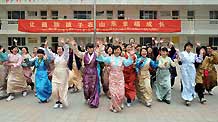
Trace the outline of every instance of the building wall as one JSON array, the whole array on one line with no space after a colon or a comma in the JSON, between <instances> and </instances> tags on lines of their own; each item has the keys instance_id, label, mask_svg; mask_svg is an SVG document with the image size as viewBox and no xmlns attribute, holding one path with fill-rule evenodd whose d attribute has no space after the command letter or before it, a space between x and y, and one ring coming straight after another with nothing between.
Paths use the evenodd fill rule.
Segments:
<instances>
[{"instance_id":1,"label":"building wall","mask_svg":"<svg viewBox=\"0 0 218 122\"><path fill-rule=\"evenodd\" d=\"M168 38L173 42L173 37L178 36L180 40L175 44L178 48L182 49L184 44L188 41L192 41L194 43L200 41L204 45L208 45L208 40L209 36L218 36L218 24L209 24L209 10L218 10L218 5L197 5L189 6L191 5L186 6L182 5L144 5L97 5L97 11L102 11L113 10L113 19L117 19L117 10L125 10L125 19L139 19L139 10L151 10L158 11L158 19L172 19L172 17L166 17L160 16L160 11L165 11L180 10L180 18L182 21L182 32L178 33L167 34L163 33L98 33L97 37L101 38L105 38L107 36L113 36L114 38L118 37L125 42L128 42L129 38L135 38L136 42L139 43L140 37L151 37L164 38ZM20 32L17 31L17 24L7 24L8 20L7 21L8 15L8 11L25 10L26 15L26 19L40 19L40 11L44 10L48 10L48 19L51 18L51 10L59 10L59 19L63 19L65 15L69 19L73 19L73 11L77 10L86 11L92 11L93 9L91 5L0 5L0 9L1 13L0 15L0 19L4 19L2 21L3 25L2 26L2 30L0 30L0 43L6 47L7 43L8 37L15 37L17 36L26 37L26 45L30 48L40 45L40 36L47 36L50 41L51 37L55 37L76 38L80 37L80 38L84 37L82 40L86 43L91 40L93 33L80 33L58 34L32 34ZM196 20L192 21L187 20L187 10L195 10L195 16ZM27 17L27 11L35 11L36 9L38 13L38 17ZM28 43L28 37L34 37L38 39L37 43ZM101 19L106 19L106 15L97 18Z\"/></svg>"}]
</instances>

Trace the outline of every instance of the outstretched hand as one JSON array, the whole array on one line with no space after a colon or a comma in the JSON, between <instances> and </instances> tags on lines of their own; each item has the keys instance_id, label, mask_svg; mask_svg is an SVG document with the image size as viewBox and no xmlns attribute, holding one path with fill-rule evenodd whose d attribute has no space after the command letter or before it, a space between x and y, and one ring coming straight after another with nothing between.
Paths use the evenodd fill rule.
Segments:
<instances>
[{"instance_id":1,"label":"outstretched hand","mask_svg":"<svg viewBox=\"0 0 218 122\"><path fill-rule=\"evenodd\" d=\"M45 48L49 47L48 46L48 41L46 39L44 47Z\"/></svg>"},{"instance_id":2,"label":"outstretched hand","mask_svg":"<svg viewBox=\"0 0 218 122\"><path fill-rule=\"evenodd\" d=\"M65 43L64 38L61 38L60 41L59 41L61 45L64 45Z\"/></svg>"},{"instance_id":3,"label":"outstretched hand","mask_svg":"<svg viewBox=\"0 0 218 122\"><path fill-rule=\"evenodd\" d=\"M156 59L158 62L160 59L160 55L158 55Z\"/></svg>"},{"instance_id":4,"label":"outstretched hand","mask_svg":"<svg viewBox=\"0 0 218 122\"><path fill-rule=\"evenodd\" d=\"M77 45L76 41L75 41L73 38L70 42L72 46L76 47Z\"/></svg>"},{"instance_id":5,"label":"outstretched hand","mask_svg":"<svg viewBox=\"0 0 218 122\"><path fill-rule=\"evenodd\" d=\"M45 60L47 60L47 55L44 55L43 58Z\"/></svg>"}]
</instances>

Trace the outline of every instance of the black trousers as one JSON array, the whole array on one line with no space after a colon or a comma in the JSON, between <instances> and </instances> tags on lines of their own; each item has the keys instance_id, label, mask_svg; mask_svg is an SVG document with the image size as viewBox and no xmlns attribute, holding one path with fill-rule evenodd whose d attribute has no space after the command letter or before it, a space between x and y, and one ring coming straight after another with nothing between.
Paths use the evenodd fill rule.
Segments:
<instances>
[{"instance_id":1,"label":"black trousers","mask_svg":"<svg viewBox=\"0 0 218 122\"><path fill-rule=\"evenodd\" d=\"M205 89L203 84L201 83L197 83L195 86L195 90L198 95L201 101L202 98L204 98L204 93Z\"/></svg>"}]
</instances>

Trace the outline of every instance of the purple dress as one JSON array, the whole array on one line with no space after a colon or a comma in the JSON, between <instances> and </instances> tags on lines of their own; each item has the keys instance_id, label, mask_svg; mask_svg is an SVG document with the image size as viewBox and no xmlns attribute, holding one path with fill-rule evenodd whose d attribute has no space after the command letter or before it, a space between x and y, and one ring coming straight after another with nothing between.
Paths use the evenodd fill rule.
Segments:
<instances>
[{"instance_id":1,"label":"purple dress","mask_svg":"<svg viewBox=\"0 0 218 122\"><path fill-rule=\"evenodd\" d=\"M84 58L84 65L85 65L83 77L83 82L84 94L85 98L88 102L88 105L91 107L98 107L99 103L99 96L97 86L98 81L97 64L96 58L97 56L95 53L94 56L91 62L90 61L88 54L89 55L88 53L85 53Z\"/></svg>"}]
</instances>

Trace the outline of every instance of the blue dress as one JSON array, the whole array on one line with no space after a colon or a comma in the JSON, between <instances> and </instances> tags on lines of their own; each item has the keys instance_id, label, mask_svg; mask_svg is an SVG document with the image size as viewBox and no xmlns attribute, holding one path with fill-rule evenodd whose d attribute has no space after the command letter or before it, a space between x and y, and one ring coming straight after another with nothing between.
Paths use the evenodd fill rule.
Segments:
<instances>
[{"instance_id":1,"label":"blue dress","mask_svg":"<svg viewBox=\"0 0 218 122\"><path fill-rule=\"evenodd\" d=\"M35 66L36 70L35 79L36 90L36 94L37 98L41 101L45 101L49 99L52 93L52 87L51 82L48 78L48 70L46 64L48 62L42 59L41 62L38 58L36 59L32 62L33 66Z\"/></svg>"},{"instance_id":2,"label":"blue dress","mask_svg":"<svg viewBox=\"0 0 218 122\"><path fill-rule=\"evenodd\" d=\"M188 53L187 51L184 51L179 54L182 64L181 66L181 70L182 82L183 88L182 93L181 95L184 100L192 101L195 96L196 96L195 89L194 90L195 84L196 70L194 64L196 60L196 54L192 53L193 52Z\"/></svg>"}]
</instances>

